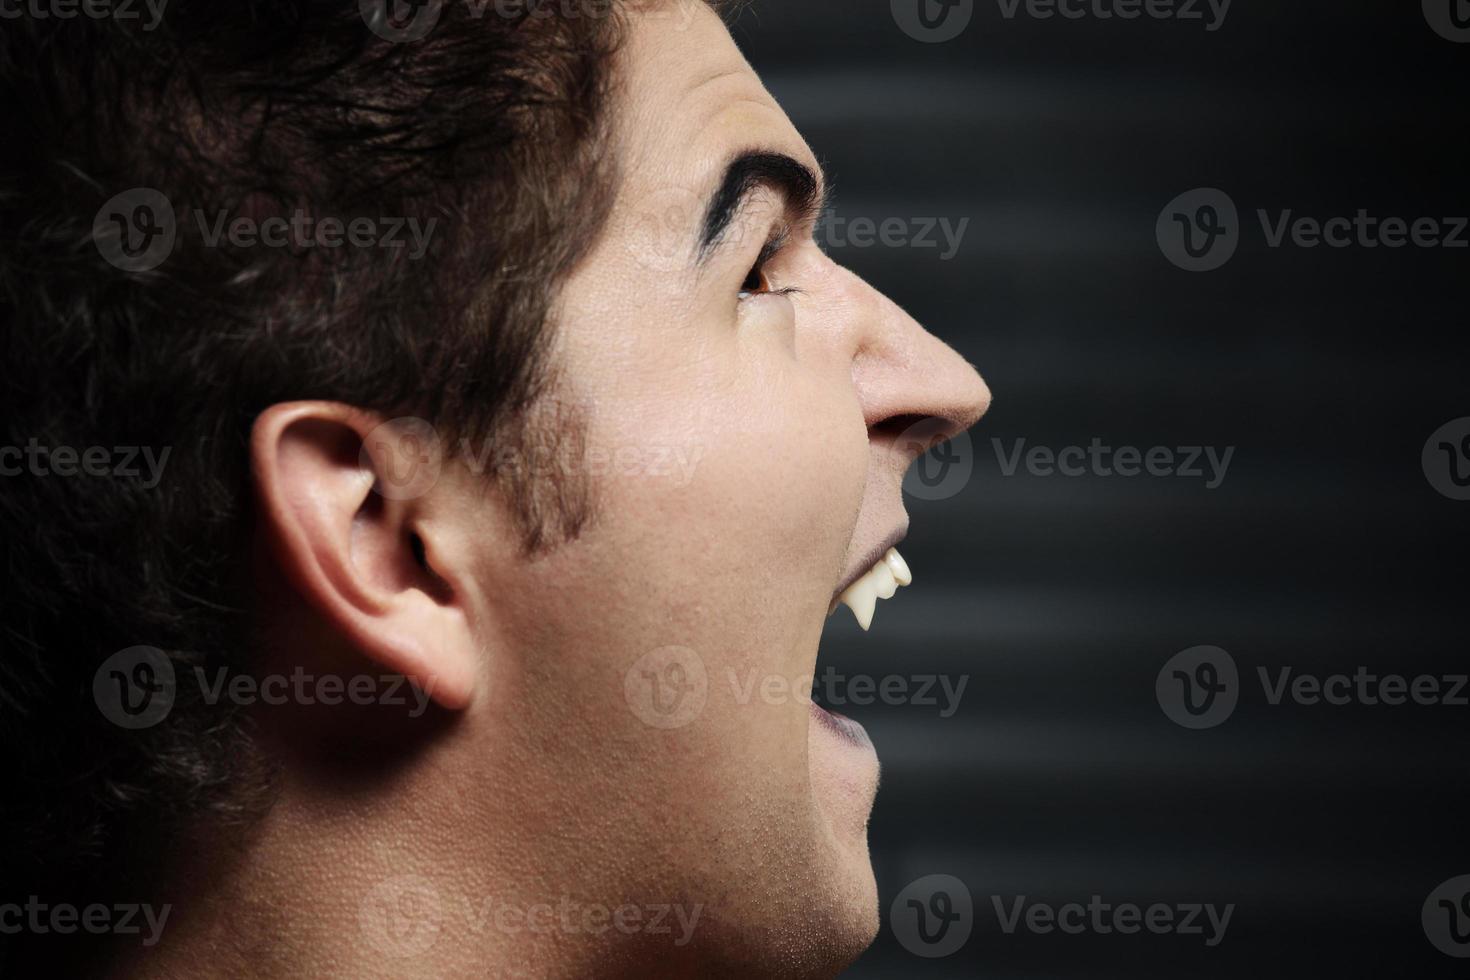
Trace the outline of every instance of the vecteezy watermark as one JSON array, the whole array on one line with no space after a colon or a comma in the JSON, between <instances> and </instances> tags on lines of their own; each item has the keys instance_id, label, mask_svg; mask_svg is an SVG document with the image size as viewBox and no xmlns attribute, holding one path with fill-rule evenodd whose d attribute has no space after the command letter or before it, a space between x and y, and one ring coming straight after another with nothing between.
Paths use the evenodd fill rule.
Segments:
<instances>
[{"instance_id":1,"label":"vecteezy watermark","mask_svg":"<svg viewBox=\"0 0 1470 980\"><path fill-rule=\"evenodd\" d=\"M223 702L244 706L321 705L331 707L343 705L405 707L409 718L422 717L430 702L433 688L432 678L421 687L400 674L316 675L297 665L289 674L250 675L217 668L212 672L196 665L184 675L196 682L202 701L212 706ZM177 700L179 677L172 659L163 650L148 646L134 646L113 654L99 666L93 677L93 700L104 717L119 727L134 730L152 727L167 718Z\"/></svg>"},{"instance_id":2,"label":"vecteezy watermark","mask_svg":"<svg viewBox=\"0 0 1470 980\"><path fill-rule=\"evenodd\" d=\"M382 39L397 43L410 43L426 37L440 21L449 0L359 0L360 13L369 30ZM619 5L617 0L459 0L472 20L492 15L509 20L538 20L555 16L565 20L590 19L606 19L614 14ZM690 0L676 0L647 6L647 17L663 20L678 30L686 30L694 14Z\"/></svg>"},{"instance_id":3,"label":"vecteezy watermark","mask_svg":"<svg viewBox=\"0 0 1470 980\"><path fill-rule=\"evenodd\" d=\"M407 717L418 718L426 711L432 697L433 683L432 677L421 687L400 674L359 674L346 677L335 674L316 675L308 672L298 665L288 674L269 674L259 677L218 668L209 675L201 666L190 671L199 686L204 702L213 706L223 701L244 706L256 705L281 706L289 704L337 706L342 705L407 707Z\"/></svg>"},{"instance_id":4,"label":"vecteezy watermark","mask_svg":"<svg viewBox=\"0 0 1470 980\"><path fill-rule=\"evenodd\" d=\"M1022 16L1035 20L1062 19L1066 20L1133 21L1143 19L1157 21L1177 21L1188 24L1201 24L1206 32L1213 33L1223 27L1233 0L995 0L998 10L1003 20L1012 21ZM968 28L975 11L975 0L891 0L890 6L895 23L910 37L923 43L942 43L957 38Z\"/></svg>"},{"instance_id":5,"label":"vecteezy watermark","mask_svg":"<svg viewBox=\"0 0 1470 980\"><path fill-rule=\"evenodd\" d=\"M913 881L896 896L890 907L889 924L896 939L908 952L923 958L939 958L951 955L961 949L969 939L975 923L973 903L970 891L963 881L956 877L944 874L931 874Z\"/></svg>"},{"instance_id":6,"label":"vecteezy watermark","mask_svg":"<svg viewBox=\"0 0 1470 980\"><path fill-rule=\"evenodd\" d=\"M1430 435L1424 445L1421 455L1421 465L1429 484L1442 495L1453 500L1470 500L1470 415L1447 422Z\"/></svg>"},{"instance_id":7,"label":"vecteezy watermark","mask_svg":"<svg viewBox=\"0 0 1470 980\"><path fill-rule=\"evenodd\" d=\"M83 476L137 479L141 477L140 486L144 489L153 489L159 485L172 447L162 447L161 452L146 446L96 446L80 447L43 445L33 436L24 446L0 446L0 477L13 477L25 474L41 477L52 476L66 477Z\"/></svg>"},{"instance_id":8,"label":"vecteezy watermark","mask_svg":"<svg viewBox=\"0 0 1470 980\"><path fill-rule=\"evenodd\" d=\"M501 445L492 435L477 445L469 437L461 438L456 459L475 476L517 477L522 480L615 477L666 481L677 490L690 485L705 451L699 444L670 445L647 443L590 446L571 441L550 445ZM390 500L416 499L431 491L442 475L448 453L434 425L421 418L406 416L384 421L366 435L360 448L360 467L375 475L374 490Z\"/></svg>"},{"instance_id":9,"label":"vecteezy watermark","mask_svg":"<svg viewBox=\"0 0 1470 980\"><path fill-rule=\"evenodd\" d=\"M368 892L359 905L359 929L376 952L395 959L422 955L445 933L482 936L491 931L509 936L546 935L601 937L607 934L664 936L671 945L681 948L691 941L704 908L703 903L624 903L612 906L603 903L579 901L566 894L547 901L508 901L493 897L451 893L447 900L437 884L419 875L403 875L381 881Z\"/></svg>"},{"instance_id":10,"label":"vecteezy watermark","mask_svg":"<svg viewBox=\"0 0 1470 980\"><path fill-rule=\"evenodd\" d=\"M1421 0L1424 16L1431 29L1447 40L1458 43L1470 43L1470 0Z\"/></svg>"},{"instance_id":11,"label":"vecteezy watermark","mask_svg":"<svg viewBox=\"0 0 1470 980\"><path fill-rule=\"evenodd\" d=\"M159 648L140 645L115 652L102 663L94 673L92 689L94 702L104 717L118 727L131 730L145 729L156 725L167 717L175 702L177 680L172 659Z\"/></svg>"},{"instance_id":12,"label":"vecteezy watermark","mask_svg":"<svg viewBox=\"0 0 1470 980\"><path fill-rule=\"evenodd\" d=\"M725 668L723 678L732 703L743 706L756 702L765 705L816 704L833 708L879 704L935 709L941 718L951 718L958 710L970 675L927 674L899 675L842 674L829 665L824 671L792 676L749 668L743 674L732 667ZM702 659L694 650L680 646L666 646L647 653L623 672L624 698L636 716L651 727L669 730L686 726L702 714L711 692L710 677Z\"/></svg>"},{"instance_id":13,"label":"vecteezy watermark","mask_svg":"<svg viewBox=\"0 0 1470 980\"><path fill-rule=\"evenodd\" d=\"M461 456L470 471L477 474L516 474L524 478L543 476L565 478L574 476L666 479L672 488L682 489L691 483L704 452L703 447L696 444L669 445L648 443L580 447L564 444L555 446L501 447L488 440L475 448L468 439L461 442Z\"/></svg>"},{"instance_id":14,"label":"vecteezy watermark","mask_svg":"<svg viewBox=\"0 0 1470 980\"><path fill-rule=\"evenodd\" d=\"M1309 249L1321 246L1339 249L1352 247L1397 249L1402 247L1463 249L1470 246L1470 238L1465 234L1470 218L1463 216L1425 216L1410 218L1374 215L1360 207L1352 217L1334 216L1323 219L1306 216L1295 216L1292 209L1279 210L1274 213L1258 208L1256 213L1267 244L1274 249L1290 244Z\"/></svg>"},{"instance_id":15,"label":"vecteezy watermark","mask_svg":"<svg viewBox=\"0 0 1470 980\"><path fill-rule=\"evenodd\" d=\"M726 668L726 678L735 703L745 705L755 700L772 705L794 702L807 703L814 701L822 706L843 707L850 705L865 706L877 703L892 706L911 706L937 709L939 717L948 718L956 714L970 675L927 674L874 676L869 674L844 675L829 665L819 676L816 672L791 678L781 674L764 673L750 667L742 678L734 668Z\"/></svg>"},{"instance_id":16,"label":"vecteezy watermark","mask_svg":"<svg viewBox=\"0 0 1470 980\"><path fill-rule=\"evenodd\" d=\"M1359 207L1354 214L1319 217L1297 215L1293 209L1256 209L1255 215L1267 248L1394 249L1409 247L1424 249L1470 249L1470 216L1383 216ZM1199 188L1176 197L1161 211L1156 223L1156 235L1161 251L1171 263L1188 271L1210 271L1222 267L1234 254L1245 232L1232 198L1217 188Z\"/></svg>"},{"instance_id":17,"label":"vecteezy watermark","mask_svg":"<svg viewBox=\"0 0 1470 980\"><path fill-rule=\"evenodd\" d=\"M909 37L924 43L943 43L957 38L965 31L973 17L975 8L975 0L890 0L891 12L895 22Z\"/></svg>"},{"instance_id":18,"label":"vecteezy watermark","mask_svg":"<svg viewBox=\"0 0 1470 980\"><path fill-rule=\"evenodd\" d=\"M675 184L660 186L622 219L630 232L626 237L630 256L646 269L662 274L674 274L686 268L699 253L698 236L709 203L697 188ZM958 256L972 219L964 217L882 214L846 214L826 208L813 223L812 238L822 250L885 248L934 252L938 261L947 262ZM767 222L754 215L741 215L731 220L720 233L716 242L723 249L753 248L766 243L770 230Z\"/></svg>"},{"instance_id":19,"label":"vecteezy watermark","mask_svg":"<svg viewBox=\"0 0 1470 980\"><path fill-rule=\"evenodd\" d=\"M385 40L397 43L408 43L421 40L436 26L443 12L444 0L359 0L359 10L365 24L372 33Z\"/></svg>"},{"instance_id":20,"label":"vecteezy watermark","mask_svg":"<svg viewBox=\"0 0 1470 980\"><path fill-rule=\"evenodd\" d=\"M942 423L927 419L908 426L894 442L895 449L912 457L914 461L903 475L902 488L905 493L919 500L932 501L947 499L961 492L968 483L973 473L975 461L974 447L968 433L963 431L948 436L942 431Z\"/></svg>"},{"instance_id":21,"label":"vecteezy watermark","mask_svg":"<svg viewBox=\"0 0 1470 980\"><path fill-rule=\"evenodd\" d=\"M418 499L433 489L442 474L445 454L442 442L435 427L424 419L406 416L388 420L378 425L365 436L360 448L359 461L361 469L374 475L374 490L388 500Z\"/></svg>"},{"instance_id":22,"label":"vecteezy watermark","mask_svg":"<svg viewBox=\"0 0 1470 980\"><path fill-rule=\"evenodd\" d=\"M427 253L439 219L432 216L422 223L416 216L356 216L349 218L313 215L298 207L288 216L233 216L228 210L218 209L210 213L197 209L191 211L204 245L213 248L226 244L241 249L260 247L296 251L318 248L335 249L341 247L403 249L408 260L419 260Z\"/></svg>"},{"instance_id":23,"label":"vecteezy watermark","mask_svg":"<svg viewBox=\"0 0 1470 980\"><path fill-rule=\"evenodd\" d=\"M1329 705L1399 706L1404 705L1463 707L1470 705L1466 692L1468 674L1423 674L1410 677L1392 673L1379 675L1360 665L1350 674L1338 672L1330 674L1296 673L1292 667L1285 666L1272 670L1258 666L1257 672L1267 704L1275 706L1287 701L1302 706Z\"/></svg>"},{"instance_id":24,"label":"vecteezy watermark","mask_svg":"<svg viewBox=\"0 0 1470 980\"><path fill-rule=\"evenodd\" d=\"M658 188L641 200L635 210L626 217L629 234L625 236L629 253L636 262L649 271L661 275L675 275L695 260L699 230L708 205L698 188L670 183ZM755 233L747 227L747 221L737 217L721 234L720 242L733 243Z\"/></svg>"},{"instance_id":25,"label":"vecteezy watermark","mask_svg":"<svg viewBox=\"0 0 1470 980\"><path fill-rule=\"evenodd\" d=\"M992 437L991 441L1002 474L1010 478L1024 465L1027 474L1034 477L1062 476L1067 477L1146 477L1203 479L1206 490L1218 489L1225 478L1236 447L1191 446L1171 447L1156 446L1146 449L1130 446L1112 447L1095 436L1087 446L1073 445L1056 449L1039 445L1028 448L1024 438L1016 440L1008 451L1002 439Z\"/></svg>"},{"instance_id":26,"label":"vecteezy watermark","mask_svg":"<svg viewBox=\"0 0 1470 980\"><path fill-rule=\"evenodd\" d=\"M440 891L425 877L405 874L386 879L378 883L366 893L359 904L358 917L359 930L375 952L387 957L402 958L420 955L432 947L438 939L443 927L444 911Z\"/></svg>"},{"instance_id":27,"label":"vecteezy watermark","mask_svg":"<svg viewBox=\"0 0 1470 980\"><path fill-rule=\"evenodd\" d=\"M834 212L825 212L818 221L814 230L814 238L823 249L909 248L921 250L939 250L938 261L949 261L958 254L971 218L965 217L954 220L948 217L901 217L893 216L877 218L865 216L847 217Z\"/></svg>"},{"instance_id":28,"label":"vecteezy watermark","mask_svg":"<svg viewBox=\"0 0 1470 980\"><path fill-rule=\"evenodd\" d=\"M1169 261L1180 268L1194 272L1211 271L1224 265L1235 253L1241 237L1238 214L1233 200L1224 192L1215 188L1198 188L1177 196L1164 207L1157 218L1155 232L1160 249Z\"/></svg>"},{"instance_id":29,"label":"vecteezy watermark","mask_svg":"<svg viewBox=\"0 0 1470 980\"><path fill-rule=\"evenodd\" d=\"M1153 20L1174 20L1186 23L1201 22L1205 31L1212 33L1223 27L1233 0L996 0L1005 20L1014 20L1021 12L1031 19L1044 20L1056 17L1072 20L1137 20L1141 18Z\"/></svg>"},{"instance_id":30,"label":"vecteezy watermark","mask_svg":"<svg viewBox=\"0 0 1470 980\"><path fill-rule=\"evenodd\" d=\"M1201 936L1206 947L1217 947L1224 938L1235 909L1234 902L1219 908L1212 903L1152 903L1145 906L1130 902L1106 903L1101 896L1093 894L1087 903L1071 902L1056 906L1041 902L1031 902L1025 895L1009 897L990 896L1000 929L1008 935L1020 930L1036 934L1062 933L1069 935L1139 934Z\"/></svg>"},{"instance_id":31,"label":"vecteezy watermark","mask_svg":"<svg viewBox=\"0 0 1470 980\"><path fill-rule=\"evenodd\" d=\"M1433 889L1424 902L1421 912L1421 923L1427 938L1441 952L1448 956L1458 958L1470 958L1470 873L1448 879Z\"/></svg>"},{"instance_id":32,"label":"vecteezy watermark","mask_svg":"<svg viewBox=\"0 0 1470 980\"><path fill-rule=\"evenodd\" d=\"M1304 707L1381 706L1470 707L1470 675L1453 673L1408 675L1393 673L1380 674L1361 664L1352 671L1323 674L1299 671L1287 665L1273 668L1258 666L1255 671L1265 706L1276 707L1288 704ZM1213 646L1198 646L1171 656L1156 676L1156 696L1165 715L1184 728L1199 729L1216 727L1231 716L1244 690L1234 659L1225 651Z\"/></svg>"},{"instance_id":33,"label":"vecteezy watermark","mask_svg":"<svg viewBox=\"0 0 1470 980\"><path fill-rule=\"evenodd\" d=\"M155 269L168 259L175 248L182 224L191 216L204 247L262 248L299 252L312 249L360 248L403 249L407 259L418 260L427 254L439 219L433 216L422 222L416 216L354 216L349 218L315 215L299 207L287 215L257 216L232 214L228 209L176 209L171 201L157 189L141 187L122 192L105 202L93 220L93 240L101 255L115 267L134 273Z\"/></svg>"},{"instance_id":34,"label":"vecteezy watermark","mask_svg":"<svg viewBox=\"0 0 1470 980\"><path fill-rule=\"evenodd\" d=\"M668 730L684 727L700 716L707 702L709 691L708 675L702 659L694 650L681 646L664 646L646 653L625 670L623 680L625 701L637 717L651 727Z\"/></svg>"},{"instance_id":35,"label":"vecteezy watermark","mask_svg":"<svg viewBox=\"0 0 1470 980\"><path fill-rule=\"evenodd\" d=\"M16 20L21 18L67 20L82 17L94 20L112 20L125 23L142 19L145 10L150 19L140 27L144 31L153 31L161 21L169 0L0 0L0 20Z\"/></svg>"},{"instance_id":36,"label":"vecteezy watermark","mask_svg":"<svg viewBox=\"0 0 1470 980\"><path fill-rule=\"evenodd\" d=\"M137 273L149 271L161 265L173 251L176 242L178 227L172 203L161 192L151 188L139 187L120 192L102 205L94 219L92 235L94 243L105 260L123 271Z\"/></svg>"},{"instance_id":37,"label":"vecteezy watermark","mask_svg":"<svg viewBox=\"0 0 1470 980\"><path fill-rule=\"evenodd\" d=\"M22 933L70 935L80 932L95 935L141 935L141 946L152 947L157 943L172 909L171 903L156 907L147 903L95 903L79 906L69 903L48 903L31 894L24 905L15 902L0 904L0 934L13 935Z\"/></svg>"},{"instance_id":38,"label":"vecteezy watermark","mask_svg":"<svg viewBox=\"0 0 1470 980\"><path fill-rule=\"evenodd\" d=\"M1166 662L1157 675L1155 689L1156 697L1165 715L1180 726L1191 729L1208 729L1223 723L1234 711L1240 695L1239 677L1235 662L1228 652L1216 646L1200 645L1177 653Z\"/></svg>"}]
</instances>

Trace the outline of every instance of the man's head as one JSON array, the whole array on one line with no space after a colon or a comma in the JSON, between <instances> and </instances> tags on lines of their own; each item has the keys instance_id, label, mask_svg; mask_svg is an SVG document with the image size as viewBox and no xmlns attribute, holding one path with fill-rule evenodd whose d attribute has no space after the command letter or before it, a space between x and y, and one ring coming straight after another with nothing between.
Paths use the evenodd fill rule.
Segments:
<instances>
[{"instance_id":1,"label":"man's head","mask_svg":"<svg viewBox=\"0 0 1470 980\"><path fill-rule=\"evenodd\" d=\"M21 778L48 780L30 815L73 802L86 825L56 825L51 841L113 842L132 816L175 815L193 840L234 855L226 861L163 853L164 881L189 879L177 935L253 955L248 935L221 938L205 910L223 894L254 908L287 905L307 887L335 881L334 898L282 940L297 958L408 949L374 933L375 903L411 897L436 909L433 932L394 975L424 964L613 972L657 958L669 971L824 974L850 961L876 934L878 903L865 840L878 764L861 730L808 705L820 633L835 597L903 535L900 477L919 449L975 422L990 398L978 374L889 301L831 261L812 238L826 183L816 159L705 5L668 0L516 15L448 3L422 39L395 44L327 4L266 5L178 14L165 39L72 41L58 25L3 48L7 86L28 86L35 146L8 148L6 170L41 191L6 192L5 298L11 315L8 444L171 446L171 464L153 489L118 478L23 477L4 497L14 591L0 681L8 738L22 744ZM437 237L418 262L383 247L283 249L207 241L215 210L259 221L298 208L317 216L436 219ZM181 212L177 246L155 271L110 269L90 239L93 213L120 189L155 187ZM176 680L169 716L146 729L124 730L99 711L92 682L109 655L140 644L167 650ZM361 704L326 706L312 685L277 704L208 694L217 667L255 677L411 677L433 707L396 706L379 687ZM563 915L545 931L466 913L491 905L678 908L690 930L603 929ZM262 783L245 830L218 830L210 817ZM71 61L106 43L95 70ZM95 88L118 100L113 108L83 101ZM189 60L179 66L156 56L172 44Z\"/></svg>"}]
</instances>

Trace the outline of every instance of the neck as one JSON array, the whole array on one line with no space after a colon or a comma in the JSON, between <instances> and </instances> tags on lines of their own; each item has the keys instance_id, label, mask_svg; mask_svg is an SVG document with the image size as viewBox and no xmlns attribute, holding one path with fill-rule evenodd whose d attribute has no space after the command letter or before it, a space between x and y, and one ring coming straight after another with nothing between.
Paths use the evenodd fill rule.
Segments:
<instances>
[{"instance_id":1,"label":"neck","mask_svg":"<svg viewBox=\"0 0 1470 980\"><path fill-rule=\"evenodd\" d=\"M690 904L642 902L599 887L599 856L609 853L605 840L566 840L514 800L494 808L453 793L452 760L417 759L386 777L379 772L361 792L320 777L283 776L280 794L266 816L244 833L195 835L177 851L152 908L168 915L154 944L144 946L149 930L129 939L108 980L248 978L266 980L307 975L376 977L509 976L564 977L643 975L653 961L665 975L693 974L693 938L705 909ZM581 852L579 860L557 867L557 856Z\"/></svg>"}]
</instances>

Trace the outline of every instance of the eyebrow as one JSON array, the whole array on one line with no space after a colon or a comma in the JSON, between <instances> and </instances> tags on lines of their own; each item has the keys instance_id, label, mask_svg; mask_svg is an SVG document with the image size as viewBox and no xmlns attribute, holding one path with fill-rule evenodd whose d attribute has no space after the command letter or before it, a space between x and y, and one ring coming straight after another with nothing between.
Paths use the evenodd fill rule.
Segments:
<instances>
[{"instance_id":1,"label":"eyebrow","mask_svg":"<svg viewBox=\"0 0 1470 980\"><path fill-rule=\"evenodd\" d=\"M700 261L707 259L750 195L761 187L773 189L784 197L788 218L797 222L808 220L819 214L825 203L825 189L821 177L806 165L785 154L762 151L750 151L737 156L727 167L720 185L711 198L706 210L697 254Z\"/></svg>"}]
</instances>

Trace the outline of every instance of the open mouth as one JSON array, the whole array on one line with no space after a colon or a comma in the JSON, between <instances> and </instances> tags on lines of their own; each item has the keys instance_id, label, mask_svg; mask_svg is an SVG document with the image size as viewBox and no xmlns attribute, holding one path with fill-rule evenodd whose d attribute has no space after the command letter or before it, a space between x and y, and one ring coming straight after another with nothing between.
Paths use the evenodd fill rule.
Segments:
<instances>
[{"instance_id":1,"label":"open mouth","mask_svg":"<svg viewBox=\"0 0 1470 980\"><path fill-rule=\"evenodd\" d=\"M911 584L912 576L909 567L895 547L905 534L900 530L878 547L866 563L858 566L838 588L828 611L829 617L840 604L848 606L852 611L859 626L865 631L870 629L878 600L891 598L898 588Z\"/></svg>"},{"instance_id":2,"label":"open mouth","mask_svg":"<svg viewBox=\"0 0 1470 980\"><path fill-rule=\"evenodd\" d=\"M871 628L878 600L891 598L900 587L910 585L913 579L908 565L896 549L896 545L906 536L906 523L869 552L865 558L853 566L834 592L828 611L829 618L839 605L846 605L851 609L859 626L865 631ZM866 731L860 723L821 704L814 698L810 703L812 715L824 727L851 744L871 752L872 743Z\"/></svg>"}]
</instances>

